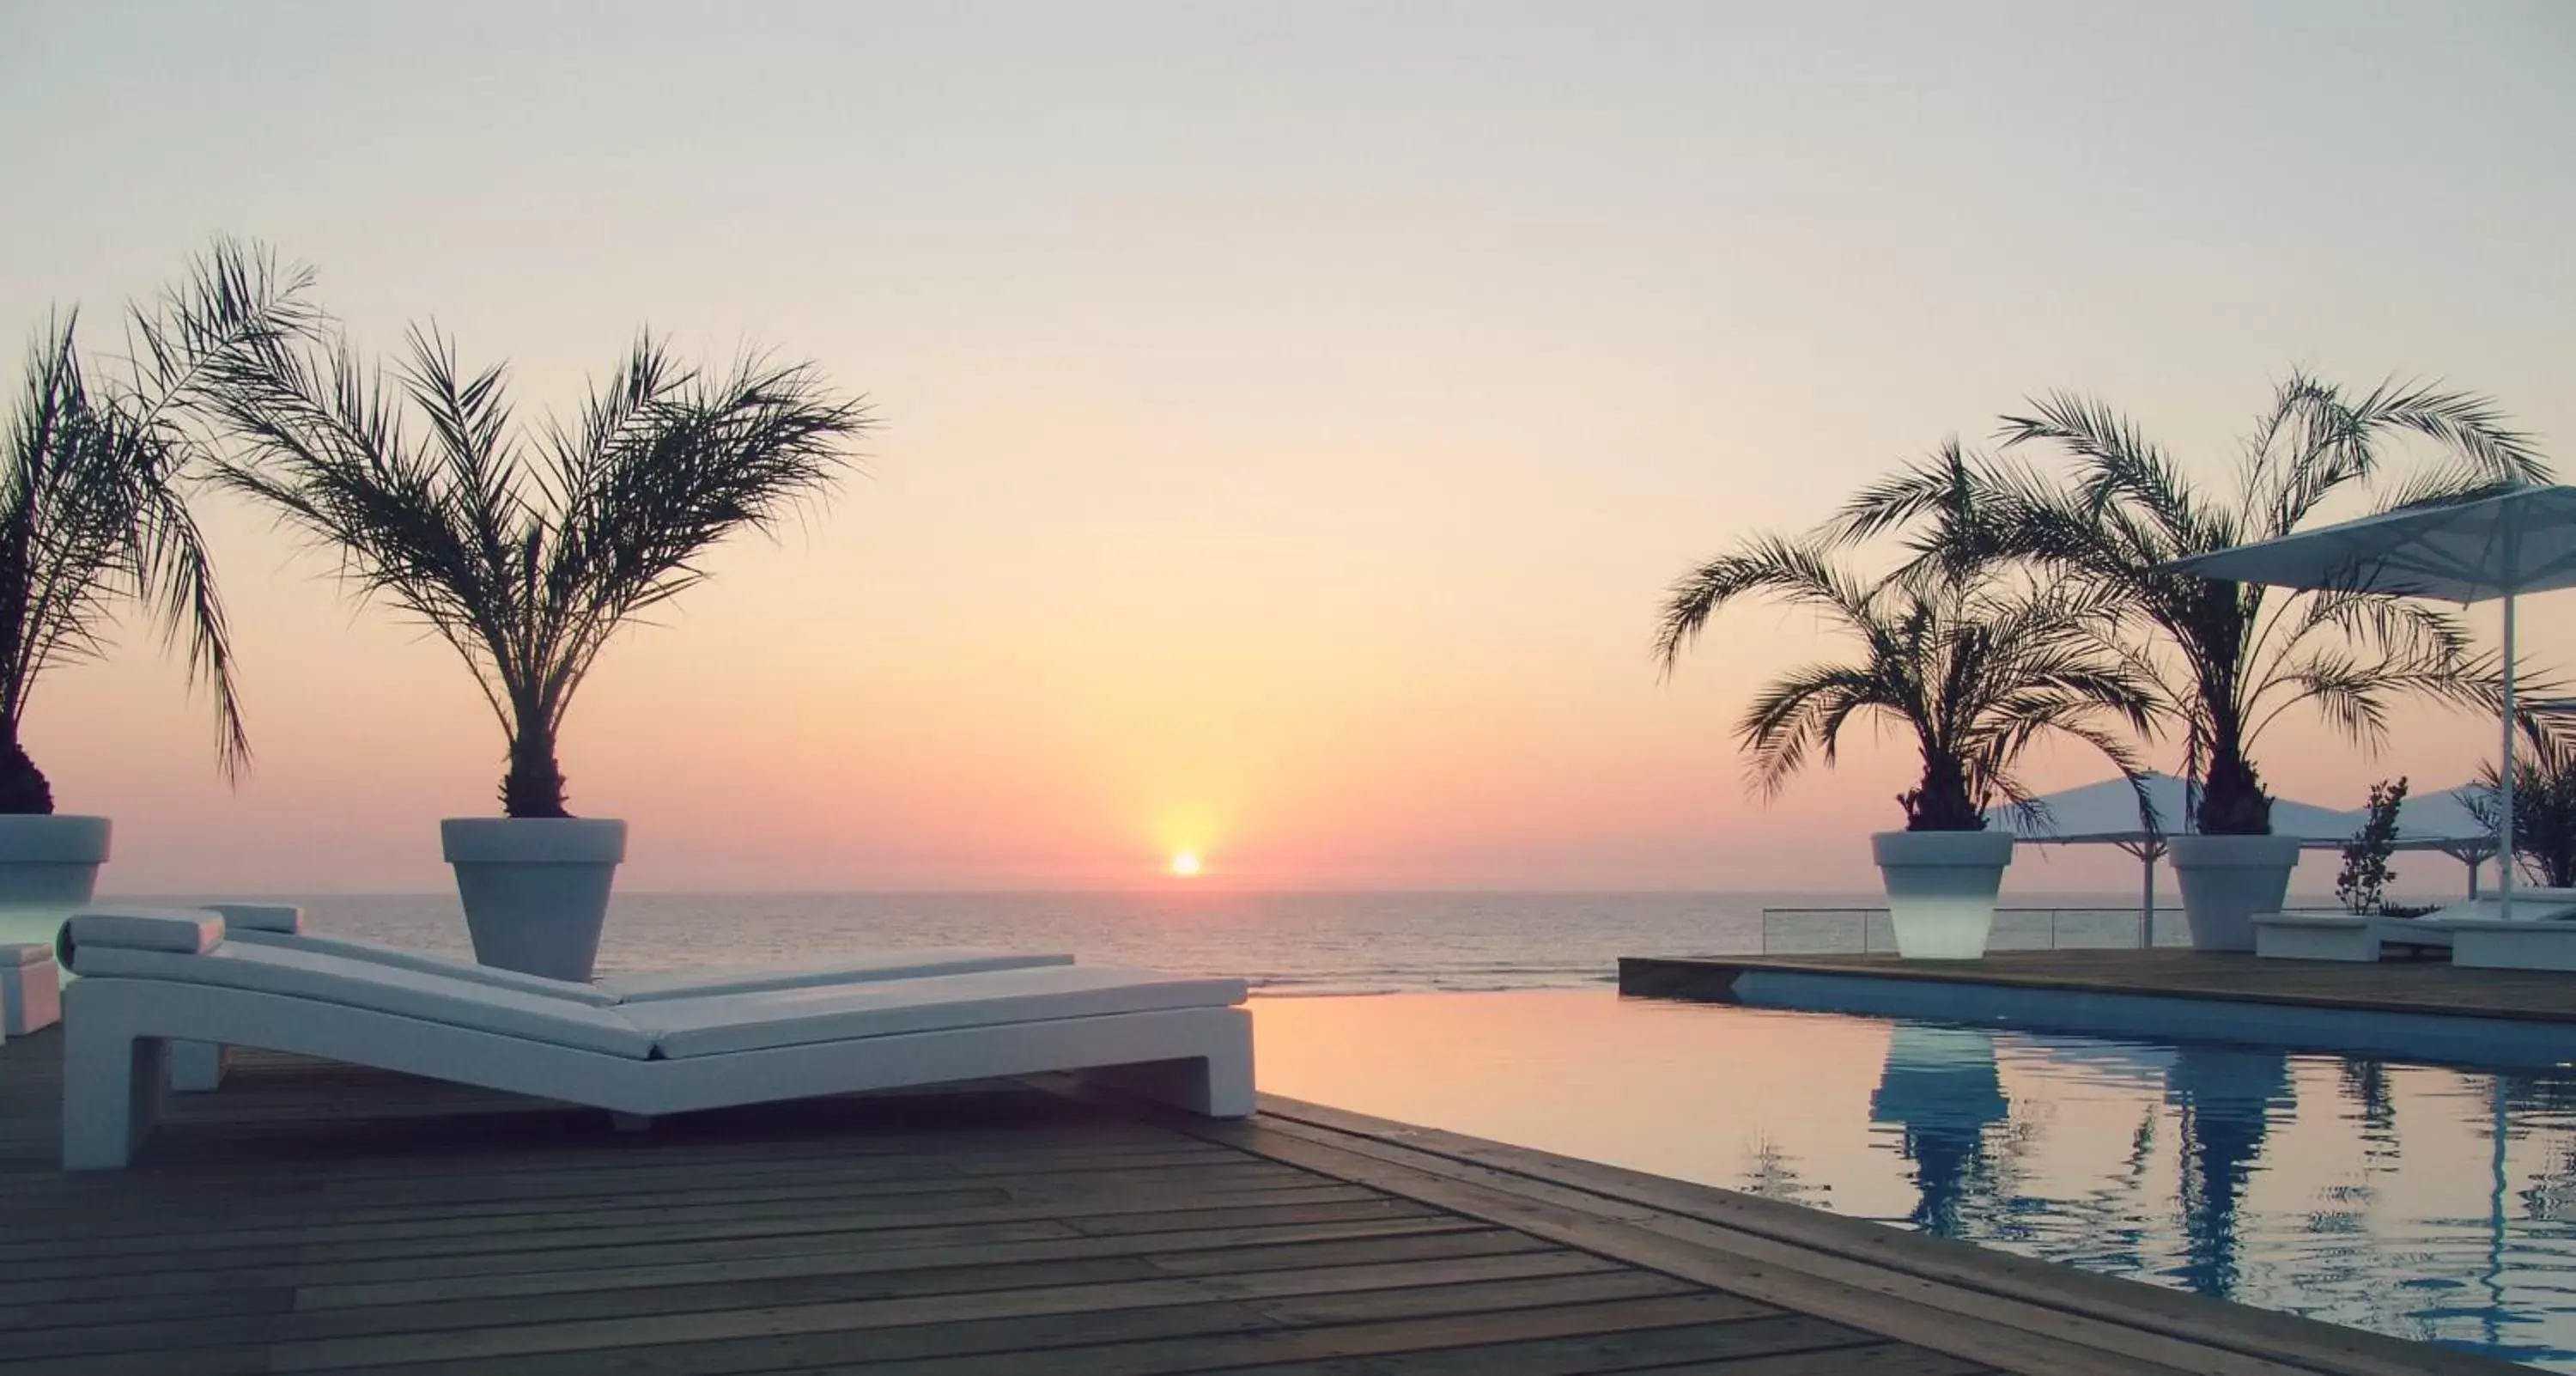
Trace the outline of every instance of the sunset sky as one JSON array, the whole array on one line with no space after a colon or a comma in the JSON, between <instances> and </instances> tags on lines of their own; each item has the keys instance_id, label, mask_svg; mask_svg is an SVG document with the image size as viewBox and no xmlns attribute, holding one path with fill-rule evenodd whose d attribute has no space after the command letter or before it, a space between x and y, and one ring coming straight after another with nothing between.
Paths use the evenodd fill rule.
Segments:
<instances>
[{"instance_id":1,"label":"sunset sky","mask_svg":"<svg viewBox=\"0 0 2576 1376\"><path fill-rule=\"evenodd\" d=\"M1863 481L2052 387L2100 394L2214 481L2281 375L2438 377L2492 394L2576 473L2576 9L2547 3L2234 5L1217 4L161 6L0 1L0 322L24 339L54 306L80 303L102 349L116 303L158 289L218 232L255 237L320 270L320 297L371 350L434 317L474 360L510 359L524 410L566 409L644 324L719 360L749 342L810 359L878 408L866 474L785 541L727 547L711 584L612 649L573 712L563 754L574 812L631 821L626 885L653 889L1101 885L1869 888L1865 833L1897 825L1907 752L1869 744L1767 807L1747 797L1729 725L1761 679L1820 651L1803 617L1731 611L1666 684L1647 653L1665 583L1750 532L1810 525ZM494 811L502 737L452 653L332 583L330 563L235 504L206 504L241 650L257 771L237 790L215 774L208 711L145 635L41 685L26 734L64 809L116 819L113 890L436 888L438 817ZM2492 725L2423 710L2372 760L2301 722L2257 752L2280 792L2348 808L2381 776L2455 784L2493 747ZM2531 602L2525 646L2576 670L2576 593ZM2105 856L2017 866L2016 888L2130 883L2128 861ZM2042 761L2043 783L2082 783L2103 766L2068 753ZM1206 858L1197 881L1162 876L1177 850Z\"/></svg>"}]
</instances>

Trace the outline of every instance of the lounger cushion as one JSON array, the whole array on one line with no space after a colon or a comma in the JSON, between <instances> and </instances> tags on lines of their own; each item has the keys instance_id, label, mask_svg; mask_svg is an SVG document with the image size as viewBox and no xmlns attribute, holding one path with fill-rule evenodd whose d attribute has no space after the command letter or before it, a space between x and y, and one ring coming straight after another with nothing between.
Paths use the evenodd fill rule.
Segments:
<instances>
[{"instance_id":1,"label":"lounger cushion","mask_svg":"<svg viewBox=\"0 0 2576 1376\"><path fill-rule=\"evenodd\" d=\"M300 933L304 926L302 908L291 905L233 902L215 902L199 905L225 918L228 936L237 936L246 931L285 933Z\"/></svg>"},{"instance_id":2,"label":"lounger cushion","mask_svg":"<svg viewBox=\"0 0 2576 1376\"><path fill-rule=\"evenodd\" d=\"M373 942L302 933L234 932L231 940L333 956L539 996L561 999L592 1007L609 1007L622 1001L617 993L580 982L558 980Z\"/></svg>"},{"instance_id":3,"label":"lounger cushion","mask_svg":"<svg viewBox=\"0 0 2576 1376\"><path fill-rule=\"evenodd\" d=\"M925 949L837 958L825 964L802 968L677 970L605 976L596 981L597 988L627 1005L677 998L691 998L871 981L907 979L997 970L1072 965L1074 957L1063 953L1028 954L962 949Z\"/></svg>"},{"instance_id":4,"label":"lounger cushion","mask_svg":"<svg viewBox=\"0 0 2576 1376\"><path fill-rule=\"evenodd\" d=\"M740 970L707 969L641 973L606 977L593 984L550 979L375 942L302 933L232 931L227 939L324 953L601 1007L655 1000L821 985L1074 963L1071 954L1027 954L955 949L935 949L852 957L812 967Z\"/></svg>"},{"instance_id":5,"label":"lounger cushion","mask_svg":"<svg viewBox=\"0 0 2576 1376\"><path fill-rule=\"evenodd\" d=\"M1099 966L1056 966L852 985L810 987L723 996L641 1002L619 1010L634 1024L655 1034L659 1056L674 1059L901 1034L1134 1013L1231 1006L1242 1002L1247 992L1243 980L1175 977L1137 969Z\"/></svg>"},{"instance_id":6,"label":"lounger cushion","mask_svg":"<svg viewBox=\"0 0 2576 1376\"><path fill-rule=\"evenodd\" d=\"M76 972L85 976L166 980L234 988L367 1009L447 1025L639 1059L652 1056L654 1036L606 1009L454 978L278 945L245 941L226 943L197 954L118 947L78 946Z\"/></svg>"},{"instance_id":7,"label":"lounger cushion","mask_svg":"<svg viewBox=\"0 0 2576 1376\"><path fill-rule=\"evenodd\" d=\"M2511 921L2558 921L2576 917L2576 896L2561 890L2517 890L2512 898ZM2503 905L2493 894L2464 901L2410 920L2421 923L2448 924L2461 921L2486 921L2503 919Z\"/></svg>"},{"instance_id":8,"label":"lounger cushion","mask_svg":"<svg viewBox=\"0 0 2576 1376\"><path fill-rule=\"evenodd\" d=\"M63 927L64 936L75 952L83 947L106 947L190 954L208 952L225 940L224 918L207 910L133 907L96 907L76 912ZM84 968L74 962L75 972Z\"/></svg>"}]
</instances>

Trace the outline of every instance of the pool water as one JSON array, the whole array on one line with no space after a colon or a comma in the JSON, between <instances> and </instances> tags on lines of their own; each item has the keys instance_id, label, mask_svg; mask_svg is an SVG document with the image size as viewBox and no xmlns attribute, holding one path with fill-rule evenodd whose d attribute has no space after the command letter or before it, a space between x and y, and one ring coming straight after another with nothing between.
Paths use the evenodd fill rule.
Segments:
<instances>
[{"instance_id":1,"label":"pool water","mask_svg":"<svg viewBox=\"0 0 2576 1376\"><path fill-rule=\"evenodd\" d=\"M2140 1041L1646 1000L1571 991L1256 999L1261 1085L1270 1092L1785 1200L2192 1292L2576 1373L2576 1072L2538 1075L2346 1058L2215 1043Z\"/></svg>"}]
</instances>

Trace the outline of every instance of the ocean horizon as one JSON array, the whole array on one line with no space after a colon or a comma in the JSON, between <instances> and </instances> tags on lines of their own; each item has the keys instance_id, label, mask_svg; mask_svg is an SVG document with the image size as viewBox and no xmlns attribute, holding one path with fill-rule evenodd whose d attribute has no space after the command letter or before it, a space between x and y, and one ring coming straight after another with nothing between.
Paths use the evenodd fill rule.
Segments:
<instances>
[{"instance_id":1,"label":"ocean horizon","mask_svg":"<svg viewBox=\"0 0 2576 1376\"><path fill-rule=\"evenodd\" d=\"M1182 974L1241 976L1264 996L1496 991L1607 986L1622 955L1710 955L1761 951L1765 908L1877 909L1884 898L1869 891L1242 890L1169 886L1145 890L1040 890L619 892L607 919L598 960L602 973L674 968L801 964L870 949L962 947L1068 951L1089 964L1138 964ZM304 907L311 929L465 957L472 953L460 905L450 892L129 894L103 901L181 905L228 899L286 902ZM2085 922L2069 924L2069 940L2112 945L2133 935L2137 893L2133 890L2010 893L2005 907L2080 909ZM1827 911L1810 925L1828 945L1858 927ZM2047 944L2043 923L2018 934L2026 944ZM2330 895L2293 901L2331 905Z\"/></svg>"}]
</instances>

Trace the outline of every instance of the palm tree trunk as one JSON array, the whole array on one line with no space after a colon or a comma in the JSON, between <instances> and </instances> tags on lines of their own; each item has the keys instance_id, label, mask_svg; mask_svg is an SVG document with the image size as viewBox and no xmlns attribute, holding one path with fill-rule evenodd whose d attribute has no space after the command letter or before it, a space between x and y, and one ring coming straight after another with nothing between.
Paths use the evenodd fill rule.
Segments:
<instances>
[{"instance_id":1,"label":"palm tree trunk","mask_svg":"<svg viewBox=\"0 0 2576 1376\"><path fill-rule=\"evenodd\" d=\"M1985 820L1970 795L1963 762L1945 755L1928 755L1922 781L1916 789L1898 798L1907 811L1909 831L1983 831Z\"/></svg>"},{"instance_id":2,"label":"palm tree trunk","mask_svg":"<svg viewBox=\"0 0 2576 1376\"><path fill-rule=\"evenodd\" d=\"M54 812L54 803L48 780L21 746L14 725L0 724L0 815L46 815Z\"/></svg>"},{"instance_id":3,"label":"palm tree trunk","mask_svg":"<svg viewBox=\"0 0 2576 1376\"><path fill-rule=\"evenodd\" d=\"M513 818L562 818L570 815L565 808L565 782L559 767L552 733L522 729L511 741L508 770L500 792L505 816Z\"/></svg>"},{"instance_id":4,"label":"palm tree trunk","mask_svg":"<svg viewBox=\"0 0 2576 1376\"><path fill-rule=\"evenodd\" d=\"M2264 793L2254 766L2244 756L2240 743L2228 732L2217 734L2196 820L2202 835L2265 835L2270 833L2270 799Z\"/></svg>"}]
</instances>

